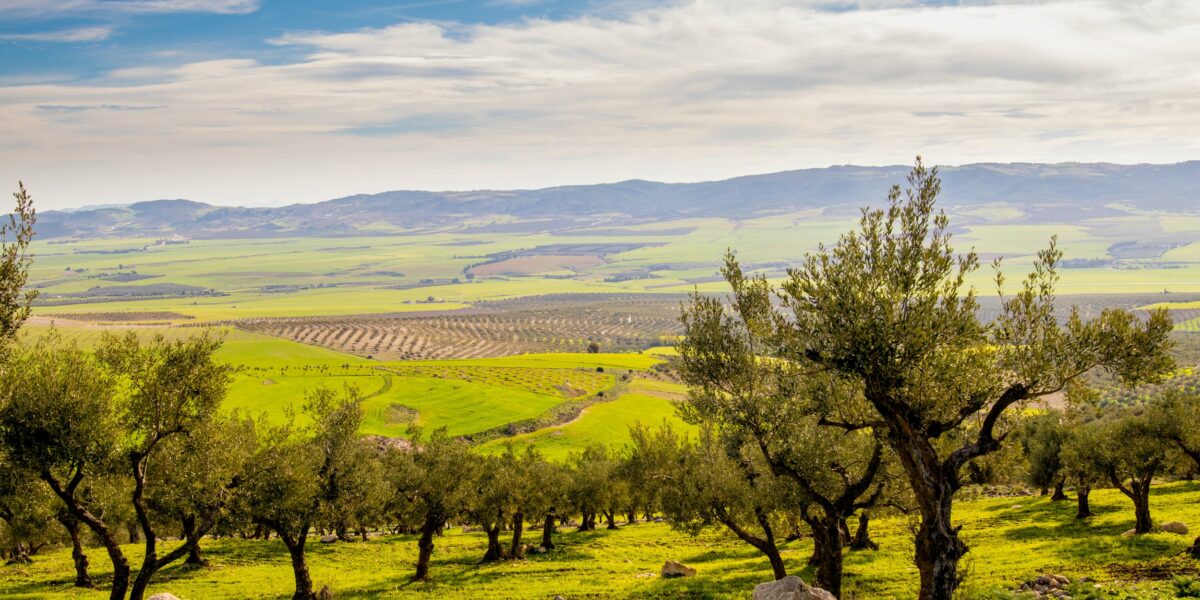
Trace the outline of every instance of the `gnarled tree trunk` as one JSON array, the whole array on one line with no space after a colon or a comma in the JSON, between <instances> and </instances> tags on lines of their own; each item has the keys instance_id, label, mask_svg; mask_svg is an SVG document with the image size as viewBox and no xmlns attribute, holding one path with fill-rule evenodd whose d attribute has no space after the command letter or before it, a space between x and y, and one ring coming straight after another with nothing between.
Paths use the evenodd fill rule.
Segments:
<instances>
[{"instance_id":1,"label":"gnarled tree trunk","mask_svg":"<svg viewBox=\"0 0 1200 600\"><path fill-rule=\"evenodd\" d=\"M498 520L490 525L483 526L488 539L488 545L484 556L481 562L492 562L500 560L504 557L504 552L499 540L501 529L501 524Z\"/></svg>"},{"instance_id":2,"label":"gnarled tree trunk","mask_svg":"<svg viewBox=\"0 0 1200 600\"><path fill-rule=\"evenodd\" d=\"M195 516L190 515L181 519L181 528L184 538L189 545L188 555L184 562L189 565L196 566L206 566L209 562L202 557L199 542L200 534L196 526Z\"/></svg>"},{"instance_id":3,"label":"gnarled tree trunk","mask_svg":"<svg viewBox=\"0 0 1200 600\"><path fill-rule=\"evenodd\" d=\"M957 467L942 463L938 451L929 440L913 431L904 419L892 418L888 423L894 446L910 482L921 519L915 539L915 561L920 574L919 600L952 600L959 581L957 568L959 560L969 549L958 537L958 529L952 523L952 503L957 484Z\"/></svg>"},{"instance_id":4,"label":"gnarled tree trunk","mask_svg":"<svg viewBox=\"0 0 1200 600\"><path fill-rule=\"evenodd\" d=\"M618 529L615 520L615 512L609 511L604 511L604 515L607 523L607 529L612 530Z\"/></svg>"},{"instance_id":5,"label":"gnarled tree trunk","mask_svg":"<svg viewBox=\"0 0 1200 600\"><path fill-rule=\"evenodd\" d=\"M853 540L850 545L851 550L878 550L879 546L874 541L870 539L869 528L870 516L868 512L864 510L859 515L858 525Z\"/></svg>"},{"instance_id":6,"label":"gnarled tree trunk","mask_svg":"<svg viewBox=\"0 0 1200 600\"><path fill-rule=\"evenodd\" d=\"M841 525L841 518L814 519L811 523L815 545L814 554L817 568L815 582L816 587L822 588L837 597L841 597L841 588L843 565L842 553L843 549L843 531Z\"/></svg>"},{"instance_id":7,"label":"gnarled tree trunk","mask_svg":"<svg viewBox=\"0 0 1200 600\"><path fill-rule=\"evenodd\" d=\"M95 588L89 573L89 561L81 542L80 522L71 515L64 513L58 516L59 521L67 531L72 543L72 554L76 575L74 586L82 588Z\"/></svg>"},{"instance_id":8,"label":"gnarled tree trunk","mask_svg":"<svg viewBox=\"0 0 1200 600\"><path fill-rule=\"evenodd\" d=\"M283 540L289 552L294 575L295 589L292 600L312 600L316 597L313 591L313 585L306 560L306 553L307 529L295 537L286 534L282 531L277 531L278 536Z\"/></svg>"},{"instance_id":9,"label":"gnarled tree trunk","mask_svg":"<svg viewBox=\"0 0 1200 600\"><path fill-rule=\"evenodd\" d=\"M1050 500L1053 501L1066 501L1068 498L1064 491L1065 483L1065 479L1059 479L1055 484L1054 492Z\"/></svg>"},{"instance_id":10,"label":"gnarled tree trunk","mask_svg":"<svg viewBox=\"0 0 1200 600\"><path fill-rule=\"evenodd\" d=\"M433 537L441 528L443 521L429 514L423 522L420 532L420 537L418 543L419 554L415 573L412 577L413 581L426 581L428 577L430 559L434 548Z\"/></svg>"},{"instance_id":11,"label":"gnarled tree trunk","mask_svg":"<svg viewBox=\"0 0 1200 600\"><path fill-rule=\"evenodd\" d=\"M43 471L40 476L64 503L72 516L89 527L100 540L109 556L113 571L112 584L110 592L110 600L124 600L129 587L131 569L113 533L102 520L94 515L84 507L75 496L75 491L83 478L82 472L77 473L67 485L63 486L55 476L48 471Z\"/></svg>"},{"instance_id":12,"label":"gnarled tree trunk","mask_svg":"<svg viewBox=\"0 0 1200 600\"><path fill-rule=\"evenodd\" d=\"M555 515L553 510L545 515L542 531L542 537L541 546L547 550L551 550L555 547L552 540L552 536L555 530Z\"/></svg>"},{"instance_id":13,"label":"gnarled tree trunk","mask_svg":"<svg viewBox=\"0 0 1200 600\"><path fill-rule=\"evenodd\" d=\"M1077 510L1076 519L1084 519L1094 516L1090 509L1089 497L1090 493L1090 486L1081 484L1076 487L1077 501Z\"/></svg>"},{"instance_id":14,"label":"gnarled tree trunk","mask_svg":"<svg viewBox=\"0 0 1200 600\"><path fill-rule=\"evenodd\" d=\"M510 558L521 559L525 558L525 553L522 539L524 528L524 515L520 511L514 514L512 525L513 533L510 548Z\"/></svg>"}]
</instances>

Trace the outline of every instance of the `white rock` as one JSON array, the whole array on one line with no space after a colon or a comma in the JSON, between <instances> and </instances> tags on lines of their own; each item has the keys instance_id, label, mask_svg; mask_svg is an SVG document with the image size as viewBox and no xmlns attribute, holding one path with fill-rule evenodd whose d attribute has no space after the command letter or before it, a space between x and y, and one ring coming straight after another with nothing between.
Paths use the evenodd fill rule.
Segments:
<instances>
[{"instance_id":1,"label":"white rock","mask_svg":"<svg viewBox=\"0 0 1200 600\"><path fill-rule=\"evenodd\" d=\"M825 590L809 586L796 576L788 576L779 580L760 584L755 587L752 596L753 600L837 600L831 593Z\"/></svg>"}]
</instances>

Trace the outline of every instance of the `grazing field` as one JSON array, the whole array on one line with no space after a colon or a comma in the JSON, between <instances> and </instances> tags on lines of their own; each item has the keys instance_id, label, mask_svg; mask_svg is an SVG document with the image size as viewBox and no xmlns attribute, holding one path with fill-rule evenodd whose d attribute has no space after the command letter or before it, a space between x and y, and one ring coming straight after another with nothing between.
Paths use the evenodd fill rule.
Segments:
<instances>
[{"instance_id":1,"label":"grazing field","mask_svg":"<svg viewBox=\"0 0 1200 600\"><path fill-rule=\"evenodd\" d=\"M745 598L754 585L771 579L767 560L723 530L711 529L694 538L659 523L639 523L613 531L575 532L565 526L556 538L559 549L523 560L479 565L487 541L482 533L465 534L450 528L437 541L429 583L408 583L417 550L415 536L381 536L364 543L313 544L309 550L310 567L317 585L330 585L336 597L541 598L637 598L656 597ZM955 515L970 548L962 597L966 600L1011 598L1018 584L1045 572L1096 581L1074 585L1075 598L1174 598L1173 577L1200 575L1200 564L1180 554L1192 537L1166 533L1121 537L1133 522L1129 502L1113 489L1092 492L1092 507L1097 516L1084 523L1073 519L1074 502L1051 502L1045 497L978 498L957 503ZM292 575L282 542L211 538L202 544L212 565L196 569L177 565L167 568L151 587L151 592L169 592L186 599L287 598ZM847 551L845 600L906 599L914 597L917 583L908 518L896 514L871 521L879 551ZM104 598L106 593L69 588L70 550L54 550L34 557L33 564L0 566L0 596L17 599ZM1200 524L1200 484L1182 482L1156 486L1151 497L1156 520ZM811 581L814 571L804 565L813 548L808 538L784 544L782 554L789 571ZM664 579L657 576L660 565L670 558L698 569L695 578ZM95 548L91 568L102 586L107 582L109 565ZM131 559L140 562L140 544L124 546Z\"/></svg>"},{"instance_id":2,"label":"grazing field","mask_svg":"<svg viewBox=\"0 0 1200 600\"><path fill-rule=\"evenodd\" d=\"M363 405L365 416L361 433L394 437L406 437L408 427L413 423L429 429L446 426L450 435L459 436L482 432L513 422L536 418L561 403L598 394L612 387L615 378L611 375L570 368L498 367L446 364L438 365L362 366L308 370L294 366L283 369L257 369L242 375L235 381L225 405L229 410L238 409L251 413L262 413L275 420L281 420L292 411L300 423L307 422L302 412L305 393L322 386L336 390L353 385L365 399Z\"/></svg>"},{"instance_id":3,"label":"grazing field","mask_svg":"<svg viewBox=\"0 0 1200 600\"><path fill-rule=\"evenodd\" d=\"M295 319L256 319L232 322L239 328L330 348L343 352L386 360L494 357L535 352L583 352L594 341L605 351L626 351L648 349L679 333L678 306L687 297L680 295L651 295L644 297L625 295L565 295L486 303L471 311L430 316L368 316L337 318L327 317Z\"/></svg>"},{"instance_id":4,"label":"grazing field","mask_svg":"<svg viewBox=\"0 0 1200 600\"><path fill-rule=\"evenodd\" d=\"M680 433L694 430L677 416L674 403L670 399L645 391L646 387L638 386L636 379L629 393L621 396L615 400L594 404L586 409L573 421L508 438L497 439L480 446L480 452L493 453L502 451L506 443L527 444L535 447L550 460L563 460L573 451L579 451L591 444L610 444L623 445L629 442L629 428L637 424L653 428L667 423Z\"/></svg>"}]
</instances>

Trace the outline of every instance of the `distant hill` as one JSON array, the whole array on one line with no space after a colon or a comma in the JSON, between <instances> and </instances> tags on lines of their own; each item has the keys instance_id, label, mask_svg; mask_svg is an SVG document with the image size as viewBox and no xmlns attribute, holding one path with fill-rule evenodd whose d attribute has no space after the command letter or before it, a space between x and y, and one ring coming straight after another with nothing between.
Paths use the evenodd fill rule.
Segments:
<instances>
[{"instance_id":1,"label":"distant hill","mask_svg":"<svg viewBox=\"0 0 1200 600\"><path fill-rule=\"evenodd\" d=\"M741 218L817 207L833 212L850 212L864 205L881 206L891 185L904 182L908 166L834 166L695 183L666 183L638 180L607 184L566 186L532 190L489 190L456 192L396 191L273 208L223 207L185 200L159 200L68 211L48 211L39 215L39 238L178 235L193 238L267 237L272 236L338 236L443 228L516 231L565 231L569 229L697 217ZM976 164L942 168L944 207L958 207L1002 203L1019 207L1022 220L1039 223L1120 213L1110 206L1117 204L1138 210L1192 212L1200 208L1200 160L1169 165L1122 165L1099 163L1026 164Z\"/></svg>"}]
</instances>

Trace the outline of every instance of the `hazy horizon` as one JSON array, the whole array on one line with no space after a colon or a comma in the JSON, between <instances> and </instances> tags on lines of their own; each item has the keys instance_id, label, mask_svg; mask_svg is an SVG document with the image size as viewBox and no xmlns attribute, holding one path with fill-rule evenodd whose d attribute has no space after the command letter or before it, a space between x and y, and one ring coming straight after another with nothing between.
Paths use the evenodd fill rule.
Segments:
<instances>
[{"instance_id":1,"label":"hazy horizon","mask_svg":"<svg viewBox=\"0 0 1200 600\"><path fill-rule=\"evenodd\" d=\"M645 178L626 179L615 181L589 181L570 183L560 185L534 186L523 188L422 189L414 188L399 188L364 191L351 191L333 196L305 201L282 200L271 203L231 203L200 198L169 197L136 199L128 202L122 202L85 204L45 209L68 212L94 210L110 207L118 207L147 202L174 201L192 201L219 207L264 208L278 208L293 205L313 204L332 200L396 192L420 192L452 194L497 191L523 191L553 189L560 187L579 187L613 185L636 181L666 184L693 184L723 181L748 177L764 176L788 172L848 168L879 169L909 169L911 165L897 164L836 164L758 173L746 173L718 179L675 180L667 181ZM985 161L952 165L932 165L943 171L982 165L1028 165L1071 166L1106 165L1126 167L1139 166L1170 166L1198 162L1200 158L1169 163L1153 163L1145 162L1133 163L1062 161L1051 163Z\"/></svg>"}]
</instances>

